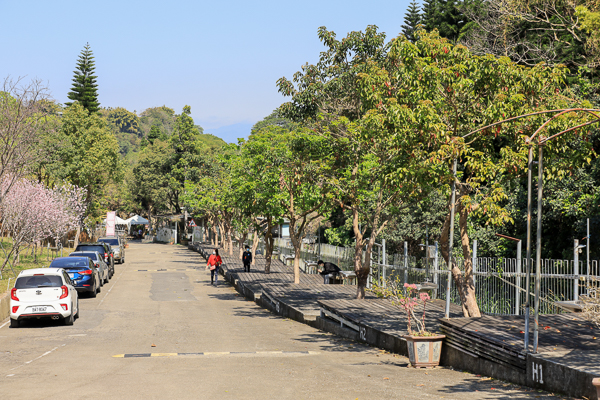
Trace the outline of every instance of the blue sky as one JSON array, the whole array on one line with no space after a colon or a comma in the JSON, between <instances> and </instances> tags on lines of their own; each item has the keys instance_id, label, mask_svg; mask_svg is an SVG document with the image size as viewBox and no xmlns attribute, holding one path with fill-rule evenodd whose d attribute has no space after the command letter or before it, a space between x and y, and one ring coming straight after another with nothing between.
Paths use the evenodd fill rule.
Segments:
<instances>
[{"instance_id":1,"label":"blue sky","mask_svg":"<svg viewBox=\"0 0 600 400\"><path fill-rule=\"evenodd\" d=\"M203 127L206 133L213 133L231 143L249 134L249 127L269 114L287 99L277 93L276 80L283 76L290 78L305 62L314 63L323 47L317 36L317 30L321 25L335 31L339 39L351 31L365 29L367 25L376 25L391 38L400 33L408 0L392 1L319 1L307 0L300 2L262 1L226 1L215 2L193 1L166 2L152 1L104 0L100 2L76 1L14 1L0 0L0 13L3 17L0 26L0 78L25 76L29 79L38 78L47 83L55 99L62 103L66 102L77 57L88 41L96 59L100 102L103 107L124 107L138 113L149 107L167 105L180 113L184 105L191 105L194 121Z\"/></svg>"}]
</instances>

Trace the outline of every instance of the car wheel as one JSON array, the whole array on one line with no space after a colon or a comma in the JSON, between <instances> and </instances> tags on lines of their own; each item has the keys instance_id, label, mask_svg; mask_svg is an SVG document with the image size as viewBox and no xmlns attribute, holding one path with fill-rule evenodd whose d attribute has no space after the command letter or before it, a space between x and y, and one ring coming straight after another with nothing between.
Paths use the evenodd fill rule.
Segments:
<instances>
[{"instance_id":1,"label":"car wheel","mask_svg":"<svg viewBox=\"0 0 600 400\"><path fill-rule=\"evenodd\" d=\"M108 284L109 282L109 277L107 273L107 276L105 280L104 279L104 284Z\"/></svg>"},{"instance_id":2,"label":"car wheel","mask_svg":"<svg viewBox=\"0 0 600 400\"><path fill-rule=\"evenodd\" d=\"M79 317L79 310L80 312L79 306L79 302L77 299L77 311L75 315L74 316L75 319L78 319Z\"/></svg>"},{"instance_id":3,"label":"car wheel","mask_svg":"<svg viewBox=\"0 0 600 400\"><path fill-rule=\"evenodd\" d=\"M64 321L64 325L68 326L72 326L74 322L74 316L72 311L71 313L68 317L64 318L63 323Z\"/></svg>"},{"instance_id":4,"label":"car wheel","mask_svg":"<svg viewBox=\"0 0 600 400\"><path fill-rule=\"evenodd\" d=\"M90 296L91 298L95 298L97 295L98 291L98 288L95 284L94 289L91 293L90 291Z\"/></svg>"},{"instance_id":5,"label":"car wheel","mask_svg":"<svg viewBox=\"0 0 600 400\"><path fill-rule=\"evenodd\" d=\"M124 255L121 259L121 264L125 263L125 260Z\"/></svg>"},{"instance_id":6,"label":"car wheel","mask_svg":"<svg viewBox=\"0 0 600 400\"><path fill-rule=\"evenodd\" d=\"M10 319L10 327L13 328L19 328L20 326L20 321L14 319Z\"/></svg>"}]
</instances>

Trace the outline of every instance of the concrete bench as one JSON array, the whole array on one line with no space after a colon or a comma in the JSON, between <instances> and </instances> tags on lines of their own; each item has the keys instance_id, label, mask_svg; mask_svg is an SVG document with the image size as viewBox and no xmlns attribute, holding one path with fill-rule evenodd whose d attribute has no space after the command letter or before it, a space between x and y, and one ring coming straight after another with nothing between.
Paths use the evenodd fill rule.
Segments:
<instances>
[{"instance_id":1,"label":"concrete bench","mask_svg":"<svg viewBox=\"0 0 600 400\"><path fill-rule=\"evenodd\" d=\"M281 254L280 256L280 260L286 265L293 265L293 260L294 262L295 257L294 256ZM292 263L290 264L287 263L291 261Z\"/></svg>"},{"instance_id":2,"label":"concrete bench","mask_svg":"<svg viewBox=\"0 0 600 400\"><path fill-rule=\"evenodd\" d=\"M430 292L431 290L431 298L433 299L437 299L438 285L435 284L430 282L425 282L420 284L416 284L418 292Z\"/></svg>"},{"instance_id":3,"label":"concrete bench","mask_svg":"<svg viewBox=\"0 0 600 400\"><path fill-rule=\"evenodd\" d=\"M562 309L563 309L570 312L582 312L583 310L583 305L581 301L558 301L554 302L554 304Z\"/></svg>"},{"instance_id":4,"label":"concrete bench","mask_svg":"<svg viewBox=\"0 0 600 400\"><path fill-rule=\"evenodd\" d=\"M339 275L344 285L345 284L350 284L348 285L356 284L356 275L355 271L341 271L340 270Z\"/></svg>"},{"instance_id":5,"label":"concrete bench","mask_svg":"<svg viewBox=\"0 0 600 400\"><path fill-rule=\"evenodd\" d=\"M318 265L316 262L312 261L304 261L304 272L310 274L315 274L317 273Z\"/></svg>"}]
</instances>

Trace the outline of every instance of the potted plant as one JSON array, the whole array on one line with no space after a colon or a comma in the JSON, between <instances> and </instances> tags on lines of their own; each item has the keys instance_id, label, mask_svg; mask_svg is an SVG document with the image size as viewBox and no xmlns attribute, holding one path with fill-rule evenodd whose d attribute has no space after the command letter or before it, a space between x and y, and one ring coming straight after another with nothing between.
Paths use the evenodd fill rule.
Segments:
<instances>
[{"instance_id":1,"label":"potted plant","mask_svg":"<svg viewBox=\"0 0 600 400\"><path fill-rule=\"evenodd\" d=\"M401 283L398 277L395 281L387 280L383 286L375 285L371 290L374 294L381 298L387 298L391 300L394 305L399 307L405 312L407 319L407 335L403 336L407 343L409 359L412 366L416 368L430 367L439 366L442 344L445 335L440 334L428 331L425 324L427 302L431 299L428 293L424 292L420 292L416 284ZM422 316L420 309L422 306ZM420 314L419 318L416 313Z\"/></svg>"}]
</instances>

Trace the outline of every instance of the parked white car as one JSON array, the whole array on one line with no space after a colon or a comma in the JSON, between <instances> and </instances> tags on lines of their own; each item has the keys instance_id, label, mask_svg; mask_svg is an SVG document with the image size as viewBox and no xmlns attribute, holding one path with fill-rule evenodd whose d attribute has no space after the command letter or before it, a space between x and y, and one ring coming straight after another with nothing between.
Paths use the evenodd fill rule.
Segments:
<instances>
[{"instance_id":1,"label":"parked white car","mask_svg":"<svg viewBox=\"0 0 600 400\"><path fill-rule=\"evenodd\" d=\"M11 291L10 312L10 324L11 328L19 327L22 320L27 319L33 319L50 318L55 320L62 319L66 325L73 325L74 319L78 318L79 312L78 293L64 269L37 268L22 271L17 278Z\"/></svg>"}]
</instances>

